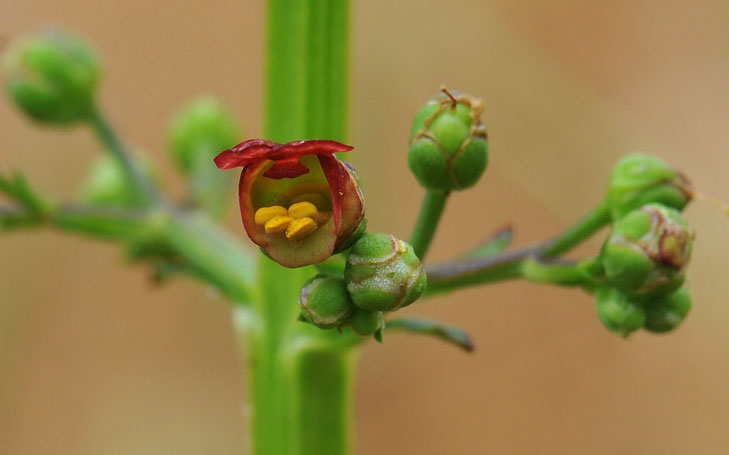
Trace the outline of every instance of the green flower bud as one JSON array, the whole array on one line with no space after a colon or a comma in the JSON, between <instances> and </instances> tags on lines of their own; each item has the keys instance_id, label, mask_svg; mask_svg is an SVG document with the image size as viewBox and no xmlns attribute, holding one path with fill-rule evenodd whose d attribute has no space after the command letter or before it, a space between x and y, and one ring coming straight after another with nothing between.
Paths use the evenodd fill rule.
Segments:
<instances>
[{"instance_id":1,"label":"green flower bud","mask_svg":"<svg viewBox=\"0 0 729 455\"><path fill-rule=\"evenodd\" d=\"M350 326L355 333L359 335L366 336L375 334L384 324L383 313L380 311L370 311L359 308L356 308L350 317L349 322Z\"/></svg>"},{"instance_id":2,"label":"green flower bud","mask_svg":"<svg viewBox=\"0 0 729 455\"><path fill-rule=\"evenodd\" d=\"M189 201L216 217L222 215L227 204L226 195L231 186L233 175L220 172L212 159L221 151L236 143L239 133L233 116L219 101L212 97L199 97L186 104L173 118L170 124L168 137L169 147L173 161L183 173L189 177L188 181Z\"/></svg>"},{"instance_id":3,"label":"green flower bud","mask_svg":"<svg viewBox=\"0 0 729 455\"><path fill-rule=\"evenodd\" d=\"M488 159L486 127L480 119L483 109L483 101L469 95L456 93L452 95L444 88L444 93L438 95L429 101L415 116L410 136L408 160L410 168L421 185L427 189L444 191L465 189L476 184L486 168Z\"/></svg>"},{"instance_id":4,"label":"green flower bud","mask_svg":"<svg viewBox=\"0 0 729 455\"><path fill-rule=\"evenodd\" d=\"M344 275L347 288L355 305L368 311L393 311L410 304L421 296L427 285L426 275L421 263L409 244L391 235L379 233L367 233L353 245L346 263Z\"/></svg>"},{"instance_id":5,"label":"green flower bud","mask_svg":"<svg viewBox=\"0 0 729 455\"><path fill-rule=\"evenodd\" d=\"M301 289L299 302L301 310L301 315L304 320L321 328L331 328L343 324L354 310L354 306L348 293L344 282L340 277L324 275L317 275L305 283Z\"/></svg>"},{"instance_id":6,"label":"green flower bud","mask_svg":"<svg viewBox=\"0 0 729 455\"><path fill-rule=\"evenodd\" d=\"M86 119L93 109L93 97L100 74L100 65L96 57L83 41L65 32L55 30L18 42L9 48L3 59L3 66L6 78L6 85L11 97L22 110L36 121L58 124L69 124Z\"/></svg>"},{"instance_id":7,"label":"green flower bud","mask_svg":"<svg viewBox=\"0 0 729 455\"><path fill-rule=\"evenodd\" d=\"M139 195L130 180L123 167L116 158L108 153L103 153L93 162L87 175L80 187L78 193L79 200L91 205L102 206L132 206L139 202ZM141 155L140 164L140 169L143 175L153 181L159 180L156 168L146 155Z\"/></svg>"},{"instance_id":8,"label":"green flower bud","mask_svg":"<svg viewBox=\"0 0 729 455\"><path fill-rule=\"evenodd\" d=\"M690 258L694 231L690 228L677 210L654 204L650 204L628 214L613 224L613 231L603 247L601 259L608 282L625 292L641 295L654 296L665 295L678 289L684 281L686 267Z\"/></svg>"},{"instance_id":9,"label":"green flower bud","mask_svg":"<svg viewBox=\"0 0 729 455\"><path fill-rule=\"evenodd\" d=\"M595 293L596 307L599 318L608 330L626 336L644 325L646 318L645 311L642 304L635 298L627 295L612 287L604 287L599 289Z\"/></svg>"},{"instance_id":10,"label":"green flower bud","mask_svg":"<svg viewBox=\"0 0 729 455\"><path fill-rule=\"evenodd\" d=\"M691 296L687 288L684 286L675 292L645 304L646 318L644 325L646 330L656 333L663 333L671 331L675 328L683 321L690 310L692 305Z\"/></svg>"},{"instance_id":11,"label":"green flower bud","mask_svg":"<svg viewBox=\"0 0 729 455\"><path fill-rule=\"evenodd\" d=\"M171 122L169 130L169 142L174 161L183 172L189 173L201 166L217 170L213 158L221 151L237 143L237 139L240 135L233 115L223 104L213 97L205 96L193 100L184 106L176 113Z\"/></svg>"},{"instance_id":12,"label":"green flower bud","mask_svg":"<svg viewBox=\"0 0 729 455\"><path fill-rule=\"evenodd\" d=\"M619 219L629 212L650 203L656 203L679 210L682 210L692 197L690 189L690 183L687 178L658 158L646 155L629 155L620 160L615 167L611 176L607 193L607 200L613 220Z\"/></svg>"}]
</instances>

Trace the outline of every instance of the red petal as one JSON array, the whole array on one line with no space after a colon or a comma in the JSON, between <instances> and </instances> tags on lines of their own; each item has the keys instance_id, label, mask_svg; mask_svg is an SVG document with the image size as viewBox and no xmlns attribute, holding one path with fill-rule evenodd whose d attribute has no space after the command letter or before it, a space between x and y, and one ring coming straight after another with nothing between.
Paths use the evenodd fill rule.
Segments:
<instances>
[{"instance_id":1,"label":"red petal","mask_svg":"<svg viewBox=\"0 0 729 455\"><path fill-rule=\"evenodd\" d=\"M330 188L333 215L335 224L335 232L339 233L342 219L342 202L344 195L346 180L346 172L343 168L343 164L334 157L323 155L318 156L320 164L329 184Z\"/></svg>"},{"instance_id":2,"label":"red petal","mask_svg":"<svg viewBox=\"0 0 729 455\"><path fill-rule=\"evenodd\" d=\"M282 145L267 155L267 159L280 160L285 158L300 157L307 155L331 155L335 153L347 152L353 149L353 147L331 140L304 140L286 143Z\"/></svg>"},{"instance_id":3,"label":"red petal","mask_svg":"<svg viewBox=\"0 0 729 455\"><path fill-rule=\"evenodd\" d=\"M332 203L332 211L335 224L335 231L337 235L337 244L344 242L357 228L364 217L364 200L356 173L348 168L346 164L331 156L319 155L319 160L330 187Z\"/></svg>"},{"instance_id":4,"label":"red petal","mask_svg":"<svg viewBox=\"0 0 729 455\"><path fill-rule=\"evenodd\" d=\"M261 160L266 159L267 154L279 147L279 144L270 141L259 139L256 139L243 142L229 149L222 152L215 157L214 161L219 169L229 169L237 167L244 167Z\"/></svg>"},{"instance_id":5,"label":"red petal","mask_svg":"<svg viewBox=\"0 0 729 455\"><path fill-rule=\"evenodd\" d=\"M277 161L275 161L273 166L266 171L263 175L266 177L273 179L294 178L305 174L309 172L308 168L300 162L298 156Z\"/></svg>"}]
</instances>

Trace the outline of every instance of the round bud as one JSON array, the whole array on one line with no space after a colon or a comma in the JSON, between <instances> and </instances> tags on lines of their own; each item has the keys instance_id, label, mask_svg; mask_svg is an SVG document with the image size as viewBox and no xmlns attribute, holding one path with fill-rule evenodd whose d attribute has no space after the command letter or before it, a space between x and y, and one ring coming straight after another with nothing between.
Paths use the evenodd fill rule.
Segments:
<instances>
[{"instance_id":1,"label":"round bud","mask_svg":"<svg viewBox=\"0 0 729 455\"><path fill-rule=\"evenodd\" d=\"M345 267L344 275L347 287L355 306L370 311L393 311L410 304L421 296L427 285L426 275L421 263L409 244L391 235L379 233L367 233L353 245Z\"/></svg>"},{"instance_id":2,"label":"round bud","mask_svg":"<svg viewBox=\"0 0 729 455\"><path fill-rule=\"evenodd\" d=\"M95 159L91 166L85 179L81 185L78 192L79 200L91 205L102 206L132 206L139 202L138 195L128 176L122 166L116 158L108 153L104 153ZM141 155L140 164L140 171L151 180L158 180L156 169L146 155Z\"/></svg>"},{"instance_id":3,"label":"round bud","mask_svg":"<svg viewBox=\"0 0 729 455\"><path fill-rule=\"evenodd\" d=\"M350 326L355 333L359 335L366 336L371 335L378 331L384 324L383 313L379 311L370 311L359 308L356 308L350 317L349 322Z\"/></svg>"},{"instance_id":4,"label":"round bud","mask_svg":"<svg viewBox=\"0 0 729 455\"><path fill-rule=\"evenodd\" d=\"M408 160L410 168L421 185L430 190L444 191L464 189L475 185L487 166L488 157L486 128L480 119L483 109L483 103L480 99L464 94L451 94L446 91L432 99L416 114L410 136Z\"/></svg>"},{"instance_id":5,"label":"round bud","mask_svg":"<svg viewBox=\"0 0 729 455\"><path fill-rule=\"evenodd\" d=\"M348 293L344 282L340 277L324 275L317 275L302 286L299 299L301 315L305 321L322 328L330 328L338 326L345 322L355 308Z\"/></svg>"},{"instance_id":6,"label":"round bud","mask_svg":"<svg viewBox=\"0 0 729 455\"><path fill-rule=\"evenodd\" d=\"M93 97L100 74L100 65L96 57L84 42L68 33L57 30L49 32L20 41L9 48L3 59L3 66L6 78L6 86L15 103L28 115L36 121L59 124L69 124L88 118L93 108Z\"/></svg>"},{"instance_id":7,"label":"round bud","mask_svg":"<svg viewBox=\"0 0 729 455\"><path fill-rule=\"evenodd\" d=\"M641 303L636 299L627 295L612 287L605 287L598 289L595 293L596 308L599 318L608 330L626 336L632 332L642 327L646 319L645 311Z\"/></svg>"},{"instance_id":8,"label":"round bud","mask_svg":"<svg viewBox=\"0 0 729 455\"><path fill-rule=\"evenodd\" d=\"M619 219L629 212L650 203L655 203L680 210L689 202L692 196L689 189L690 185L686 177L679 173L663 161L656 157L645 155L629 155L620 160L615 167L610 178L607 194L607 200L613 220Z\"/></svg>"},{"instance_id":9,"label":"round bud","mask_svg":"<svg viewBox=\"0 0 729 455\"><path fill-rule=\"evenodd\" d=\"M646 330L656 333L663 333L671 331L679 325L683 321L690 310L692 305L691 296L687 288L684 286L675 292L652 301L645 304L646 318L644 325Z\"/></svg>"},{"instance_id":10,"label":"round bud","mask_svg":"<svg viewBox=\"0 0 729 455\"><path fill-rule=\"evenodd\" d=\"M690 258L694 233L677 210L654 204L650 204L628 214L613 224L613 231L603 247L600 257L609 283L627 293L657 297L668 294L679 288L685 279L685 270Z\"/></svg>"},{"instance_id":11,"label":"round bud","mask_svg":"<svg viewBox=\"0 0 729 455\"><path fill-rule=\"evenodd\" d=\"M183 172L188 173L193 172L200 166L217 170L212 159L221 151L235 144L239 135L235 120L232 114L223 104L213 97L205 96L193 100L179 110L172 119L169 130L169 142L174 161Z\"/></svg>"}]
</instances>

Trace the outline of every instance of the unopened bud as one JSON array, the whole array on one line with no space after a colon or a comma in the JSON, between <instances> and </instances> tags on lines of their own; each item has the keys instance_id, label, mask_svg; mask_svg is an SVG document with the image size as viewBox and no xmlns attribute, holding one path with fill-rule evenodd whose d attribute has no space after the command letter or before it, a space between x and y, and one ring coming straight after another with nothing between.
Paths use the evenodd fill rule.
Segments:
<instances>
[{"instance_id":1,"label":"unopened bud","mask_svg":"<svg viewBox=\"0 0 729 455\"><path fill-rule=\"evenodd\" d=\"M609 283L628 293L658 297L674 291L680 287L685 277L685 270L690 258L693 239L695 234L677 210L654 204L650 204L628 214L613 224L613 231L603 247L601 260Z\"/></svg>"},{"instance_id":2,"label":"unopened bud","mask_svg":"<svg viewBox=\"0 0 729 455\"><path fill-rule=\"evenodd\" d=\"M7 89L17 105L36 121L59 124L70 124L88 118L93 108L93 98L100 74L100 65L95 55L83 41L65 32L58 30L53 30L44 34L28 38L11 46L5 55L3 61Z\"/></svg>"},{"instance_id":3,"label":"unopened bud","mask_svg":"<svg viewBox=\"0 0 729 455\"><path fill-rule=\"evenodd\" d=\"M647 155L635 155L627 156L620 160L616 165L611 176L607 193L607 200L613 220L620 219L629 212L650 203L655 203L680 210L692 199L689 180L659 158Z\"/></svg>"},{"instance_id":4,"label":"unopened bud","mask_svg":"<svg viewBox=\"0 0 729 455\"><path fill-rule=\"evenodd\" d=\"M349 324L353 331L359 335L365 336L372 335L378 331L384 325L383 314L381 311L370 311L359 308L356 308L349 319Z\"/></svg>"},{"instance_id":5,"label":"unopened bud","mask_svg":"<svg viewBox=\"0 0 729 455\"><path fill-rule=\"evenodd\" d=\"M106 153L97 158L92 164L86 177L80 187L78 192L80 200L88 204L98 206L130 206L140 202L138 191L123 167L113 155ZM145 177L153 181L159 180L157 171L150 159L146 155L142 155L138 161L141 165L140 170Z\"/></svg>"},{"instance_id":6,"label":"unopened bud","mask_svg":"<svg viewBox=\"0 0 729 455\"><path fill-rule=\"evenodd\" d=\"M354 310L354 306L348 293L344 282L340 277L324 275L318 275L305 283L301 290L299 300L302 318L306 321L321 328L332 328L343 324Z\"/></svg>"},{"instance_id":7,"label":"unopened bud","mask_svg":"<svg viewBox=\"0 0 729 455\"><path fill-rule=\"evenodd\" d=\"M685 286L674 292L645 304L646 318L644 325L646 330L656 333L663 333L668 332L674 329L683 321L690 310L692 305L691 296L687 288Z\"/></svg>"},{"instance_id":8,"label":"unopened bud","mask_svg":"<svg viewBox=\"0 0 729 455\"><path fill-rule=\"evenodd\" d=\"M346 263L344 275L348 290L355 305L368 311L393 311L410 304L421 296L427 285L426 275L421 263L409 244L391 235L379 233L367 233L353 245Z\"/></svg>"},{"instance_id":9,"label":"unopened bud","mask_svg":"<svg viewBox=\"0 0 729 455\"><path fill-rule=\"evenodd\" d=\"M410 168L421 185L430 190L446 191L464 189L475 185L486 168L488 159L486 128L481 119L483 108L482 100L465 94L451 93L443 88L443 92L432 99L416 113L410 136L408 160Z\"/></svg>"},{"instance_id":10,"label":"unopened bud","mask_svg":"<svg viewBox=\"0 0 729 455\"><path fill-rule=\"evenodd\" d=\"M626 336L632 332L642 327L646 319L645 311L641 303L635 298L627 295L612 287L604 287L599 289L595 293L596 308L599 317L602 322L610 331Z\"/></svg>"},{"instance_id":11,"label":"unopened bud","mask_svg":"<svg viewBox=\"0 0 729 455\"><path fill-rule=\"evenodd\" d=\"M240 135L233 115L223 104L213 97L204 96L193 100L184 106L176 113L171 122L169 132L169 144L175 162L182 171L189 173L201 166L208 168L217 169L212 159L222 150L228 148L235 144Z\"/></svg>"}]
</instances>

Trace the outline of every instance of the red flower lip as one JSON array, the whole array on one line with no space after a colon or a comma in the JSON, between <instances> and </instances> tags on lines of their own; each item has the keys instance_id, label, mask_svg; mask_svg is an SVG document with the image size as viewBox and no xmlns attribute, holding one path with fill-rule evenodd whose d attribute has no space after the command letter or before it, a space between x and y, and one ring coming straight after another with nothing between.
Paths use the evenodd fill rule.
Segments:
<instances>
[{"instance_id":1,"label":"red flower lip","mask_svg":"<svg viewBox=\"0 0 729 455\"><path fill-rule=\"evenodd\" d=\"M330 156L336 153L351 151L353 147L329 140L303 140L281 144L261 139L254 139L245 141L221 153L215 157L215 162L219 169L224 170L239 167L245 167L263 160L272 160L276 162L263 176L274 179L294 178L310 172L300 161L301 157L308 155Z\"/></svg>"},{"instance_id":2,"label":"red flower lip","mask_svg":"<svg viewBox=\"0 0 729 455\"><path fill-rule=\"evenodd\" d=\"M243 225L252 241L264 248L272 259L287 267L298 267L318 263L328 258L356 231L364 217L364 203L357 176L353 169L335 157L335 153L351 151L353 147L329 140L305 140L280 144L260 138L245 141L219 154L214 161L221 170L242 167L239 189L239 201ZM302 202L309 212L301 213Z\"/></svg>"}]
</instances>

